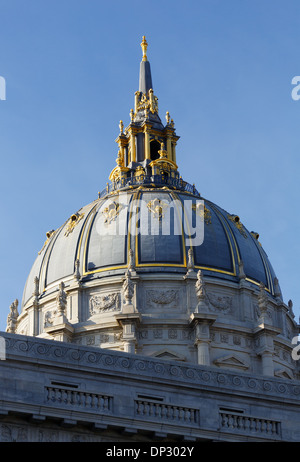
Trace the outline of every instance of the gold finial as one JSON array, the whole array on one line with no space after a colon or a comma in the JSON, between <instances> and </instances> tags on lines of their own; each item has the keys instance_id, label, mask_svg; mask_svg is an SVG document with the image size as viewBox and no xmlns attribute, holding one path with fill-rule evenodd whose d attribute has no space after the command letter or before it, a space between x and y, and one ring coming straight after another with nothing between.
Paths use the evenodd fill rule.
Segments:
<instances>
[{"instance_id":1,"label":"gold finial","mask_svg":"<svg viewBox=\"0 0 300 462\"><path fill-rule=\"evenodd\" d=\"M118 151L118 156L116 160L116 162L119 167L122 166L123 166L123 158L121 150Z\"/></svg>"},{"instance_id":2,"label":"gold finial","mask_svg":"<svg viewBox=\"0 0 300 462\"><path fill-rule=\"evenodd\" d=\"M143 52L143 56L142 61L147 61L147 55L146 55L148 44L145 38L145 36L143 36L142 40L141 45Z\"/></svg>"},{"instance_id":3,"label":"gold finial","mask_svg":"<svg viewBox=\"0 0 300 462\"><path fill-rule=\"evenodd\" d=\"M161 150L158 151L159 155L160 153L160 158L168 157L167 156L167 152L164 148L164 142L159 143L161 144Z\"/></svg>"}]
</instances>

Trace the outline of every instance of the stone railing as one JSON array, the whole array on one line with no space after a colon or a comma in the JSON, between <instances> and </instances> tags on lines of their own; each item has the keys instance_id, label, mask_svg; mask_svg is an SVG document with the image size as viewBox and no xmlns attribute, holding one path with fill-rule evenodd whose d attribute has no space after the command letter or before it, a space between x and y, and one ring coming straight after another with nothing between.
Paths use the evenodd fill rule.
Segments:
<instances>
[{"instance_id":1,"label":"stone railing","mask_svg":"<svg viewBox=\"0 0 300 462\"><path fill-rule=\"evenodd\" d=\"M185 181L181 178L175 178L164 175L141 175L137 177L133 176L108 183L104 189L99 193L99 198L103 197L111 192L115 191L132 186L149 185L162 186L169 186L177 190L190 193L200 198L200 195L195 186Z\"/></svg>"},{"instance_id":2,"label":"stone railing","mask_svg":"<svg viewBox=\"0 0 300 462\"><path fill-rule=\"evenodd\" d=\"M141 378L153 382L154 380L167 383L176 381L192 388L199 388L220 391L224 393L238 394L242 392L259 399L266 399L280 402L284 397L285 403L289 400L295 406L300 406L300 381L250 374L238 371L222 370L215 367L203 366L187 363L181 363L111 350L109 351L101 348L67 343L57 341L1 332L1 335L6 339L6 359L23 360L31 360L40 364L55 364L55 366L65 368L66 362L69 368L89 370L94 372L101 371L117 377L122 373L129 374L137 379Z\"/></svg>"},{"instance_id":3,"label":"stone railing","mask_svg":"<svg viewBox=\"0 0 300 462\"><path fill-rule=\"evenodd\" d=\"M199 410L187 407L155 402L148 400L135 400L135 414L137 417L169 421L176 424L185 425L199 425Z\"/></svg>"},{"instance_id":4,"label":"stone railing","mask_svg":"<svg viewBox=\"0 0 300 462\"><path fill-rule=\"evenodd\" d=\"M232 412L224 411L220 411L220 424L221 430L228 430L234 433L238 433L238 432L250 434L255 434L256 436L267 437L265 436L279 438L281 433L281 426L280 422L269 419L262 418L258 418L251 416L243 414Z\"/></svg>"},{"instance_id":5,"label":"stone railing","mask_svg":"<svg viewBox=\"0 0 300 462\"><path fill-rule=\"evenodd\" d=\"M110 396L83 391L70 389L62 387L48 386L45 387L46 393L46 401L49 402L61 405L66 405L75 406L87 410L89 409L95 411L102 413L108 413L112 411L112 402L113 398Z\"/></svg>"}]
</instances>

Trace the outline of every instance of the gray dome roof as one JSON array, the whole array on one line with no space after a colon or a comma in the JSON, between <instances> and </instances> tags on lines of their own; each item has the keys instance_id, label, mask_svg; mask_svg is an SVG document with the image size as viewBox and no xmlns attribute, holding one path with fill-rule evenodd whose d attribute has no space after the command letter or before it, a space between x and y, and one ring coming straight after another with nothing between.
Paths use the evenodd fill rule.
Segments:
<instances>
[{"instance_id":1,"label":"gray dome roof","mask_svg":"<svg viewBox=\"0 0 300 462\"><path fill-rule=\"evenodd\" d=\"M213 203L203 198L204 206L201 223L204 227L204 240L198 245L194 245L185 226L186 216L186 203L192 212L190 218L198 227L200 223L196 221L198 196L166 188L150 188L141 187L116 194L109 194L82 208L68 219L58 230L47 233L47 240L38 255L28 277L24 291L22 306L32 297L34 289L34 279L39 277L39 291L42 296L56 289L59 281L73 279L76 266L75 262L79 260L79 270L82 281L124 273L128 266L131 252L133 256L133 263L138 273L149 272L159 273L163 272L187 274L188 252L191 247L193 254L193 262L195 269L202 269L204 274L218 279L239 282L239 269L242 261L246 280L256 285L262 282L271 295L274 295L274 286L275 274L265 252L257 239L258 235L247 230L236 215L230 214ZM168 214L171 228L179 218L180 232L164 232L162 226ZM144 227L149 232L142 232L142 221L149 220ZM146 204L144 210L141 214L142 204Z\"/></svg>"}]
</instances>

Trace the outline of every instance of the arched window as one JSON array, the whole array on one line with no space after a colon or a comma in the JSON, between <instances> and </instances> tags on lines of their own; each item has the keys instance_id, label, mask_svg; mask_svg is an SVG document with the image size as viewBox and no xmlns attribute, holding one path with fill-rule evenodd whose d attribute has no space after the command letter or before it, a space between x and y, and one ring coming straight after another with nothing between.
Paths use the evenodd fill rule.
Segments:
<instances>
[{"instance_id":1,"label":"arched window","mask_svg":"<svg viewBox=\"0 0 300 462\"><path fill-rule=\"evenodd\" d=\"M155 140L154 140L150 142L150 158L151 160L155 160L159 158L160 156L158 152L161 148L161 146L159 142Z\"/></svg>"}]
</instances>

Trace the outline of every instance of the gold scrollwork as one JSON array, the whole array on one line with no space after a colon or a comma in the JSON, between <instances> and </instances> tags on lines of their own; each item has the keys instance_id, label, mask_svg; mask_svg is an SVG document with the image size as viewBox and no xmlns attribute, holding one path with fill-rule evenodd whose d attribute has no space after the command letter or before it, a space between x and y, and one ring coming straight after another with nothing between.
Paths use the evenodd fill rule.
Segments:
<instances>
[{"instance_id":1,"label":"gold scrollwork","mask_svg":"<svg viewBox=\"0 0 300 462\"><path fill-rule=\"evenodd\" d=\"M142 179L143 178L140 178L145 176L145 171L143 167L142 166L138 166L135 171L135 172L134 176L138 178L138 179Z\"/></svg>"},{"instance_id":2,"label":"gold scrollwork","mask_svg":"<svg viewBox=\"0 0 300 462\"><path fill-rule=\"evenodd\" d=\"M154 216L155 217L160 219L163 218L165 210L169 207L169 203L159 199L158 198L151 200L147 205L147 206L149 210Z\"/></svg>"},{"instance_id":3,"label":"gold scrollwork","mask_svg":"<svg viewBox=\"0 0 300 462\"><path fill-rule=\"evenodd\" d=\"M81 214L80 214L77 212L71 216L67 224L67 227L64 234L65 236L69 236L73 231L76 225L80 222L84 215L83 213Z\"/></svg>"},{"instance_id":4,"label":"gold scrollwork","mask_svg":"<svg viewBox=\"0 0 300 462\"><path fill-rule=\"evenodd\" d=\"M149 91L149 99L146 94L142 94L140 101L138 101L136 109L137 111L144 110L150 110L152 114L153 113L157 113L158 111L158 98L153 94L153 90L151 88Z\"/></svg>"},{"instance_id":5,"label":"gold scrollwork","mask_svg":"<svg viewBox=\"0 0 300 462\"><path fill-rule=\"evenodd\" d=\"M211 224L211 213L209 209L204 205L202 203L192 204L192 210L200 216L204 221L207 225Z\"/></svg>"},{"instance_id":6,"label":"gold scrollwork","mask_svg":"<svg viewBox=\"0 0 300 462\"><path fill-rule=\"evenodd\" d=\"M115 202L111 202L107 207L106 206L102 212L103 217L104 215L104 222L107 226L108 225L113 221L114 221L119 214L123 207L122 204Z\"/></svg>"},{"instance_id":7,"label":"gold scrollwork","mask_svg":"<svg viewBox=\"0 0 300 462\"><path fill-rule=\"evenodd\" d=\"M257 241L260 246L261 246L261 244L258 239L259 239L259 234L257 232L251 231L251 233L250 233L256 241Z\"/></svg>"},{"instance_id":8,"label":"gold scrollwork","mask_svg":"<svg viewBox=\"0 0 300 462\"><path fill-rule=\"evenodd\" d=\"M240 220L239 216L235 215L232 215L228 214L227 217L231 222L233 222L236 227L244 238L246 238L248 237L246 233L243 225Z\"/></svg>"},{"instance_id":9,"label":"gold scrollwork","mask_svg":"<svg viewBox=\"0 0 300 462\"><path fill-rule=\"evenodd\" d=\"M46 240L44 243L43 247L42 248L38 253L38 255L40 255L47 245L50 239L55 232L54 230L50 230L52 231L48 231L46 234L47 239Z\"/></svg>"}]
</instances>

